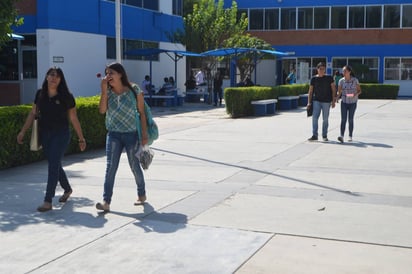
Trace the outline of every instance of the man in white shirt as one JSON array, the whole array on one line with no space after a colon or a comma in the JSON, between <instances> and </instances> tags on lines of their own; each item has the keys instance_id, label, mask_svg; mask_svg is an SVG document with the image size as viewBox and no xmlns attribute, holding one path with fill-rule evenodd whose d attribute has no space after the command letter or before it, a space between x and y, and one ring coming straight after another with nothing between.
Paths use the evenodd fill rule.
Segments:
<instances>
[{"instance_id":1,"label":"man in white shirt","mask_svg":"<svg viewBox=\"0 0 412 274\"><path fill-rule=\"evenodd\" d=\"M205 85L204 78L204 74L202 70L199 70L195 76L196 80L196 85Z\"/></svg>"}]
</instances>

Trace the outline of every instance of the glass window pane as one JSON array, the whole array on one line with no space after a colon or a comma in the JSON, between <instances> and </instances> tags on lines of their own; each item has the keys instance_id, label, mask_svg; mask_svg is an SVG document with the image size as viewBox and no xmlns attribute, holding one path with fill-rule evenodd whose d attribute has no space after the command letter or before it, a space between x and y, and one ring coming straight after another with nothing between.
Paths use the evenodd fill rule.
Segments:
<instances>
[{"instance_id":1,"label":"glass window pane","mask_svg":"<svg viewBox=\"0 0 412 274\"><path fill-rule=\"evenodd\" d=\"M401 58L401 80L412 80L412 58Z\"/></svg>"},{"instance_id":2,"label":"glass window pane","mask_svg":"<svg viewBox=\"0 0 412 274\"><path fill-rule=\"evenodd\" d=\"M115 38L107 37L106 42L106 48L107 52L106 53L108 59L116 59L116 43Z\"/></svg>"},{"instance_id":3,"label":"glass window pane","mask_svg":"<svg viewBox=\"0 0 412 274\"><path fill-rule=\"evenodd\" d=\"M329 8L315 8L314 11L314 28L317 29L329 29Z\"/></svg>"},{"instance_id":4,"label":"glass window pane","mask_svg":"<svg viewBox=\"0 0 412 274\"><path fill-rule=\"evenodd\" d=\"M349 28L364 28L364 7L349 7Z\"/></svg>"},{"instance_id":5,"label":"glass window pane","mask_svg":"<svg viewBox=\"0 0 412 274\"><path fill-rule=\"evenodd\" d=\"M366 9L366 28L380 28L381 26L381 17L382 11L381 6L367 6Z\"/></svg>"},{"instance_id":6,"label":"glass window pane","mask_svg":"<svg viewBox=\"0 0 412 274\"><path fill-rule=\"evenodd\" d=\"M332 7L331 10L331 28L342 29L346 29L347 21L347 8L345 7Z\"/></svg>"},{"instance_id":7,"label":"glass window pane","mask_svg":"<svg viewBox=\"0 0 412 274\"><path fill-rule=\"evenodd\" d=\"M37 78L37 51L35 50L23 50L22 54L23 56L23 75L24 79L28 79Z\"/></svg>"},{"instance_id":8,"label":"glass window pane","mask_svg":"<svg viewBox=\"0 0 412 274\"><path fill-rule=\"evenodd\" d=\"M403 8L402 23L402 27L404 28L408 27L412 27L412 5L404 5Z\"/></svg>"},{"instance_id":9,"label":"glass window pane","mask_svg":"<svg viewBox=\"0 0 412 274\"><path fill-rule=\"evenodd\" d=\"M281 9L281 29L296 29L296 9L294 8L285 8Z\"/></svg>"},{"instance_id":10,"label":"glass window pane","mask_svg":"<svg viewBox=\"0 0 412 274\"><path fill-rule=\"evenodd\" d=\"M143 8L149 9L151 10L158 11L159 9L159 3L158 1L160 0L143 0Z\"/></svg>"},{"instance_id":11,"label":"glass window pane","mask_svg":"<svg viewBox=\"0 0 412 274\"><path fill-rule=\"evenodd\" d=\"M299 8L298 11L298 29L312 29L313 27L313 8Z\"/></svg>"},{"instance_id":12,"label":"glass window pane","mask_svg":"<svg viewBox=\"0 0 412 274\"><path fill-rule=\"evenodd\" d=\"M400 78L399 72L400 66L400 58L385 58L385 77L384 75L385 80L399 80Z\"/></svg>"},{"instance_id":13,"label":"glass window pane","mask_svg":"<svg viewBox=\"0 0 412 274\"><path fill-rule=\"evenodd\" d=\"M251 30L263 30L263 10L261 9L252 9L250 10L249 19L249 25Z\"/></svg>"},{"instance_id":14,"label":"glass window pane","mask_svg":"<svg viewBox=\"0 0 412 274\"><path fill-rule=\"evenodd\" d=\"M277 9L269 9L265 10L265 29L271 30L275 30L279 29L279 10Z\"/></svg>"},{"instance_id":15,"label":"glass window pane","mask_svg":"<svg viewBox=\"0 0 412 274\"><path fill-rule=\"evenodd\" d=\"M384 28L399 28L400 26L400 5L385 5L384 8Z\"/></svg>"},{"instance_id":16,"label":"glass window pane","mask_svg":"<svg viewBox=\"0 0 412 274\"><path fill-rule=\"evenodd\" d=\"M348 61L347 62L347 58L333 58L332 61L332 66L334 70L338 70L341 71L343 67L343 66L347 65Z\"/></svg>"},{"instance_id":17,"label":"glass window pane","mask_svg":"<svg viewBox=\"0 0 412 274\"><path fill-rule=\"evenodd\" d=\"M18 80L18 59L17 44L16 40L13 40L1 48L0 53L0 80Z\"/></svg>"},{"instance_id":18,"label":"glass window pane","mask_svg":"<svg viewBox=\"0 0 412 274\"><path fill-rule=\"evenodd\" d=\"M125 0L124 3L128 5L139 7L142 7L142 0Z\"/></svg>"},{"instance_id":19,"label":"glass window pane","mask_svg":"<svg viewBox=\"0 0 412 274\"><path fill-rule=\"evenodd\" d=\"M364 64L366 65L371 69L373 68L377 69L378 67L379 60L376 56L376 58L364 58Z\"/></svg>"}]
</instances>

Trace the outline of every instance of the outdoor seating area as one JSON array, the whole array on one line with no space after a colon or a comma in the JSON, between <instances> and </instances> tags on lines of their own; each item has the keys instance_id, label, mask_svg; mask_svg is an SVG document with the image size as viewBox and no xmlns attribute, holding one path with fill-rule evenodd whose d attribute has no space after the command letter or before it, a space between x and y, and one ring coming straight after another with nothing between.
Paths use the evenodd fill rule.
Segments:
<instances>
[{"instance_id":1,"label":"outdoor seating area","mask_svg":"<svg viewBox=\"0 0 412 274\"><path fill-rule=\"evenodd\" d=\"M278 96L279 104L279 109L282 110L287 110L294 109L298 107L298 104L299 96L280 96L279 98Z\"/></svg>"},{"instance_id":2,"label":"outdoor seating area","mask_svg":"<svg viewBox=\"0 0 412 274\"><path fill-rule=\"evenodd\" d=\"M267 99L265 100L260 100L252 101L251 104L252 104L254 108L254 112L255 116L262 116L271 115L275 114L276 108L277 99Z\"/></svg>"}]
</instances>

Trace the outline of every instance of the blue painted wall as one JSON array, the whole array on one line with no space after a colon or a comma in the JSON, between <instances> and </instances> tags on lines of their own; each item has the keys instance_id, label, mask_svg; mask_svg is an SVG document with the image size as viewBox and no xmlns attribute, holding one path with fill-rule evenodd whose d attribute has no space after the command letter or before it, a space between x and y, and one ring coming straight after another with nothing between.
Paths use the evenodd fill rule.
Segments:
<instances>
[{"instance_id":1,"label":"blue painted wall","mask_svg":"<svg viewBox=\"0 0 412 274\"><path fill-rule=\"evenodd\" d=\"M15 29L16 33L25 33L23 34L35 33L36 29L55 29L105 35L115 37L115 6L114 2L98 0L55 0L51 1L47 0L37 0L37 15L24 16L25 24ZM159 41L168 42L167 33L171 33L178 29L183 29L183 21L182 17L160 13L153 11L130 6L122 6L122 37L125 39L135 39L151 41Z\"/></svg>"}]
</instances>

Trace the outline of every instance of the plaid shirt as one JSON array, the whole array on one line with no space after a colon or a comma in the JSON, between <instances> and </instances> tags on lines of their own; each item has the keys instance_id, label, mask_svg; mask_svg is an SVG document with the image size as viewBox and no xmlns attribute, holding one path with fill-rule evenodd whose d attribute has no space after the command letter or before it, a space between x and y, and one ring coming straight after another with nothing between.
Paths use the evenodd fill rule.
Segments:
<instances>
[{"instance_id":1,"label":"plaid shirt","mask_svg":"<svg viewBox=\"0 0 412 274\"><path fill-rule=\"evenodd\" d=\"M132 91L128 91L118 95L110 89L108 91L108 109L106 113L106 130L114 132L136 132L136 117L135 113L137 109L135 96Z\"/></svg>"}]
</instances>

